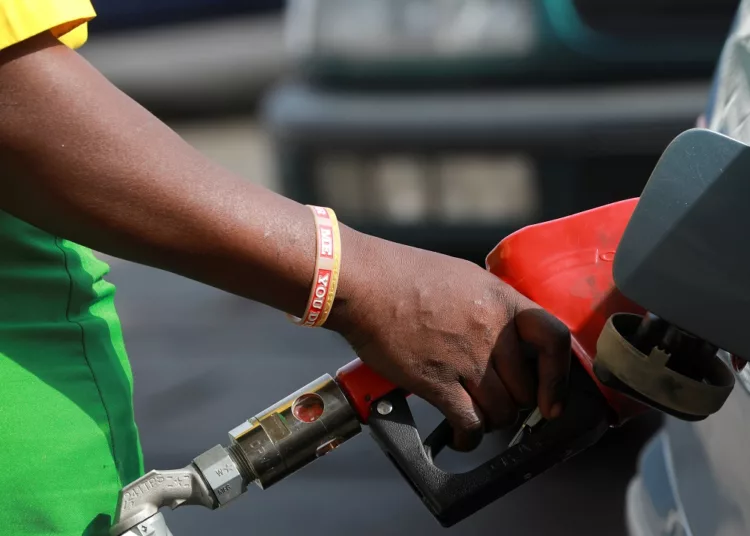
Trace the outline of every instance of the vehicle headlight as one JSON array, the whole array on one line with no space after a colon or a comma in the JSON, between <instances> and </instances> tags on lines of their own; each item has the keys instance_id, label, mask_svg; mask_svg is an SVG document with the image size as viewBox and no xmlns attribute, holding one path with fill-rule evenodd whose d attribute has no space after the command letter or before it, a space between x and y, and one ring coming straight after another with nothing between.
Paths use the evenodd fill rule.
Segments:
<instances>
[{"instance_id":1,"label":"vehicle headlight","mask_svg":"<svg viewBox=\"0 0 750 536\"><path fill-rule=\"evenodd\" d=\"M443 56L478 55L513 57L526 55L536 42L534 3L527 0L290 0L287 9L287 37L293 53L300 55L314 55L319 54L366 59L434 58Z\"/></svg>"}]
</instances>

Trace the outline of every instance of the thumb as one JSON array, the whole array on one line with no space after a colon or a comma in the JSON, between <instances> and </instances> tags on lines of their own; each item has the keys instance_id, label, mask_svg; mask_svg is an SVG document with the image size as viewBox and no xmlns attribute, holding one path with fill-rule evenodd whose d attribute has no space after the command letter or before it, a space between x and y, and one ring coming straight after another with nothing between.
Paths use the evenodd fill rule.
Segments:
<instances>
[{"instance_id":1,"label":"thumb","mask_svg":"<svg viewBox=\"0 0 750 536\"><path fill-rule=\"evenodd\" d=\"M515 320L516 329L520 338L534 347L538 353L538 372L539 378L538 405L545 419L554 419L562 413L564 401L567 391L571 354L570 334L567 328L562 322L530 300L523 298L516 311Z\"/></svg>"}]
</instances>

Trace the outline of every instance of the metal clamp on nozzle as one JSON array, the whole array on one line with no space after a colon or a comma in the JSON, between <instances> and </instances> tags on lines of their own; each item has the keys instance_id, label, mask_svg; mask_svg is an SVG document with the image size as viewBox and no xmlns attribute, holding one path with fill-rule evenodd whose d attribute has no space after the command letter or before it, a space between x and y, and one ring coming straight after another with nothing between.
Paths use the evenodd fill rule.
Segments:
<instances>
[{"instance_id":1,"label":"metal clamp on nozzle","mask_svg":"<svg viewBox=\"0 0 750 536\"><path fill-rule=\"evenodd\" d=\"M193 463L201 474L216 500L218 507L222 507L245 492L247 488L247 484L253 479L251 474L241 472L236 462L223 446L218 445L196 457Z\"/></svg>"},{"instance_id":2,"label":"metal clamp on nozzle","mask_svg":"<svg viewBox=\"0 0 750 536\"><path fill-rule=\"evenodd\" d=\"M172 536L158 510L167 505L173 509L183 505L199 505L212 509L223 507L246 491L252 481L264 489L277 482L332 450L361 431L361 427L356 415L343 392L330 375L326 374L229 432L230 444L227 448L218 445L198 456L191 465L181 470L171 471L153 471L125 487L120 493L115 523L109 533L113 536Z\"/></svg>"},{"instance_id":3,"label":"metal clamp on nozzle","mask_svg":"<svg viewBox=\"0 0 750 536\"><path fill-rule=\"evenodd\" d=\"M229 450L242 469L252 476L258 486L265 489L335 448L361 431L361 426L354 411L341 389L330 375L325 375L235 428L229 433L231 444Z\"/></svg>"}]
</instances>

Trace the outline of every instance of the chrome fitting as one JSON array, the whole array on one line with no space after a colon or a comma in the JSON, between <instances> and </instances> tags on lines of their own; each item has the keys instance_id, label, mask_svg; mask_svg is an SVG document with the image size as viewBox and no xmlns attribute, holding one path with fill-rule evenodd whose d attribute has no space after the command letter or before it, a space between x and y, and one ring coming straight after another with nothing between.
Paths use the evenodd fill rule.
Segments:
<instances>
[{"instance_id":1,"label":"chrome fitting","mask_svg":"<svg viewBox=\"0 0 750 536\"><path fill-rule=\"evenodd\" d=\"M228 447L218 445L198 456L191 465L180 470L166 471L152 471L122 489L114 524L110 531L111 536L171 536L158 510L167 505L173 509L185 505L199 505L212 509L224 506L245 492L249 483L255 481L262 490L268 487L329 452L361 431L361 426L354 411L343 392L330 375L325 375L252 418L230 432L230 443Z\"/></svg>"},{"instance_id":2,"label":"chrome fitting","mask_svg":"<svg viewBox=\"0 0 750 536\"><path fill-rule=\"evenodd\" d=\"M194 463L203 476L210 489L213 493L221 507L243 494L247 489L239 470L229 453L220 444L195 458Z\"/></svg>"},{"instance_id":3,"label":"chrome fitting","mask_svg":"<svg viewBox=\"0 0 750 536\"><path fill-rule=\"evenodd\" d=\"M325 375L301 389L232 430L229 434L232 444L229 449L243 472L250 476L260 488L265 489L337 447L360 432L361 426L354 411L343 392L330 375Z\"/></svg>"}]
</instances>

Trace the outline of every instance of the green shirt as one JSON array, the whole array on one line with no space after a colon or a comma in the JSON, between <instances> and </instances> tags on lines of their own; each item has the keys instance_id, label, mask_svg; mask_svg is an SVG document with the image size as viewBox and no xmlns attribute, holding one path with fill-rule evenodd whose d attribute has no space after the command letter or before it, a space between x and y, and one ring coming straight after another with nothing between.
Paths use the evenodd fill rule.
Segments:
<instances>
[{"instance_id":1,"label":"green shirt","mask_svg":"<svg viewBox=\"0 0 750 536\"><path fill-rule=\"evenodd\" d=\"M115 287L103 279L109 269L90 250L40 230L0 211L0 487L0 533L17 536L59 534L74 536L106 534L115 511L119 488L143 474L142 458L132 404L132 376L114 303Z\"/></svg>"}]
</instances>

